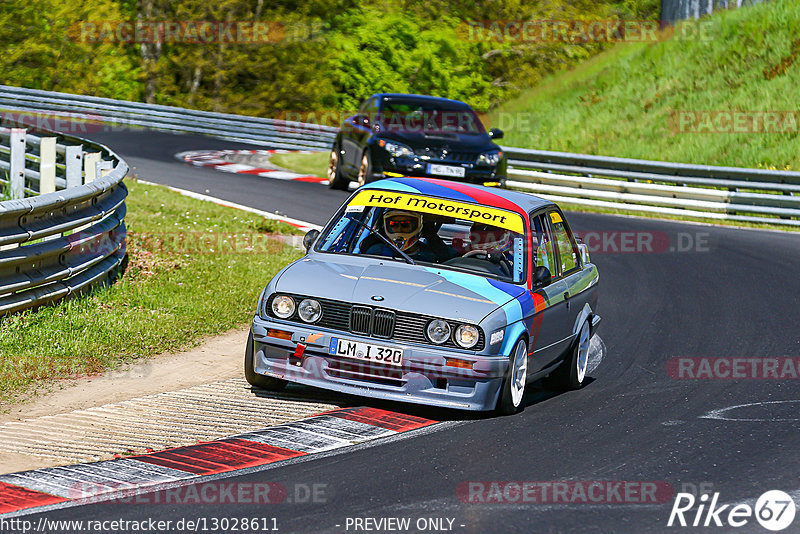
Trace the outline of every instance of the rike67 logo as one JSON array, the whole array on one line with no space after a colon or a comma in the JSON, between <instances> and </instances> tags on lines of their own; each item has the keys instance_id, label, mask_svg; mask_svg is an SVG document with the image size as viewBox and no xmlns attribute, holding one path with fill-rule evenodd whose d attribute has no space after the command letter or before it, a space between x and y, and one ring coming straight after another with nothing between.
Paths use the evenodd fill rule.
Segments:
<instances>
[{"instance_id":1,"label":"rike67 logo","mask_svg":"<svg viewBox=\"0 0 800 534\"><path fill-rule=\"evenodd\" d=\"M690 493L678 493L671 511L667 526L685 526L702 527L717 526L741 527L748 524L753 518L763 527L771 531L780 531L786 529L793 522L796 512L796 506L791 496L781 490L770 490L761 495L757 500L754 507L747 504L730 504L718 505L719 493L715 492L709 501L709 494L703 494L697 499ZM698 503L697 509L693 510Z\"/></svg>"}]
</instances>

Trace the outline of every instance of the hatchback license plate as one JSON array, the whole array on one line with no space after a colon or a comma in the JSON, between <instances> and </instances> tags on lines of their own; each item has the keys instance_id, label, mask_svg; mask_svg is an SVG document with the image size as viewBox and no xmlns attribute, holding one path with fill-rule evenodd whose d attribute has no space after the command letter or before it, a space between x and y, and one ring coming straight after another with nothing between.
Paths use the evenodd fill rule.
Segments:
<instances>
[{"instance_id":1,"label":"hatchback license plate","mask_svg":"<svg viewBox=\"0 0 800 534\"><path fill-rule=\"evenodd\" d=\"M465 177L465 169L462 167L444 165L434 164L428 164L427 169L427 173L433 175L445 176L458 177Z\"/></svg>"}]
</instances>

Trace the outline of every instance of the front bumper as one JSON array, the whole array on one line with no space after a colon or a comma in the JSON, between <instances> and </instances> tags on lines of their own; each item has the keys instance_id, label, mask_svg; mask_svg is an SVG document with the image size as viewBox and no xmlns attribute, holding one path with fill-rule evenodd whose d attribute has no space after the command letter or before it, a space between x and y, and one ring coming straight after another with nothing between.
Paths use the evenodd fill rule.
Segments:
<instances>
[{"instance_id":1,"label":"front bumper","mask_svg":"<svg viewBox=\"0 0 800 534\"><path fill-rule=\"evenodd\" d=\"M383 173L396 173L404 176L425 177L479 184L490 182L500 182L506 178L506 169L505 160L496 166L477 165L477 163L445 160L423 160L417 157L393 157L386 155L373 159L373 174L382 177ZM428 164L432 164L464 168L465 176L461 177L447 176L427 173Z\"/></svg>"},{"instance_id":2,"label":"front bumper","mask_svg":"<svg viewBox=\"0 0 800 534\"><path fill-rule=\"evenodd\" d=\"M395 342L296 324L255 317L253 322L254 360L254 371L258 374L282 379L297 383L360 396L475 411L490 410L495 407L508 364L507 358L478 356L471 352ZM397 367L330 355L329 349L332 337L403 349L403 365ZM446 366L446 357L475 362L470 369ZM291 333L291 340L267 336L267 329L275 329Z\"/></svg>"}]
</instances>

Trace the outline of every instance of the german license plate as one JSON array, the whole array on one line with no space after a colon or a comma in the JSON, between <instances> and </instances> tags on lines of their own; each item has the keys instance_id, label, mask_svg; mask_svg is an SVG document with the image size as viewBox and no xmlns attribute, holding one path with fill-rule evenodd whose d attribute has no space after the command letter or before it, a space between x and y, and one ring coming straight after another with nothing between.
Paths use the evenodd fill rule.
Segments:
<instances>
[{"instance_id":1,"label":"german license plate","mask_svg":"<svg viewBox=\"0 0 800 534\"><path fill-rule=\"evenodd\" d=\"M462 167L444 165L436 164L427 164L427 173L433 175L445 176L454 177L465 177L465 169Z\"/></svg>"},{"instance_id":2,"label":"german license plate","mask_svg":"<svg viewBox=\"0 0 800 534\"><path fill-rule=\"evenodd\" d=\"M402 366L402 356L403 350L399 348L389 347L336 338L331 338L329 349L329 354L341 357L357 359L364 361L396 366Z\"/></svg>"}]
</instances>

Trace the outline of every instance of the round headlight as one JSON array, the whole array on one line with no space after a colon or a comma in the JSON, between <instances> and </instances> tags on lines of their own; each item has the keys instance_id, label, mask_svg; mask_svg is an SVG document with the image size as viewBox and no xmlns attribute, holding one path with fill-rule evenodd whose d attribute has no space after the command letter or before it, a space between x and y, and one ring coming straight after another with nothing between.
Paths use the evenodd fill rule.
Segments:
<instances>
[{"instance_id":1,"label":"round headlight","mask_svg":"<svg viewBox=\"0 0 800 534\"><path fill-rule=\"evenodd\" d=\"M280 295L273 299L271 307L274 314L278 317L284 319L291 317L294 313L295 309L295 302L290 296Z\"/></svg>"},{"instance_id":2,"label":"round headlight","mask_svg":"<svg viewBox=\"0 0 800 534\"><path fill-rule=\"evenodd\" d=\"M429 323L426 330L429 340L437 344L441 344L447 341L450 335L451 331L450 325L445 320L436 319Z\"/></svg>"},{"instance_id":3,"label":"round headlight","mask_svg":"<svg viewBox=\"0 0 800 534\"><path fill-rule=\"evenodd\" d=\"M457 344L463 348L469 349L475 346L479 340L479 332L476 326L469 325L460 325L456 330L454 338Z\"/></svg>"},{"instance_id":4,"label":"round headlight","mask_svg":"<svg viewBox=\"0 0 800 534\"><path fill-rule=\"evenodd\" d=\"M302 320L308 323L313 323L319 320L322 314L322 309L320 304L318 301L311 299L305 299L300 302L298 309L298 314Z\"/></svg>"}]
</instances>

